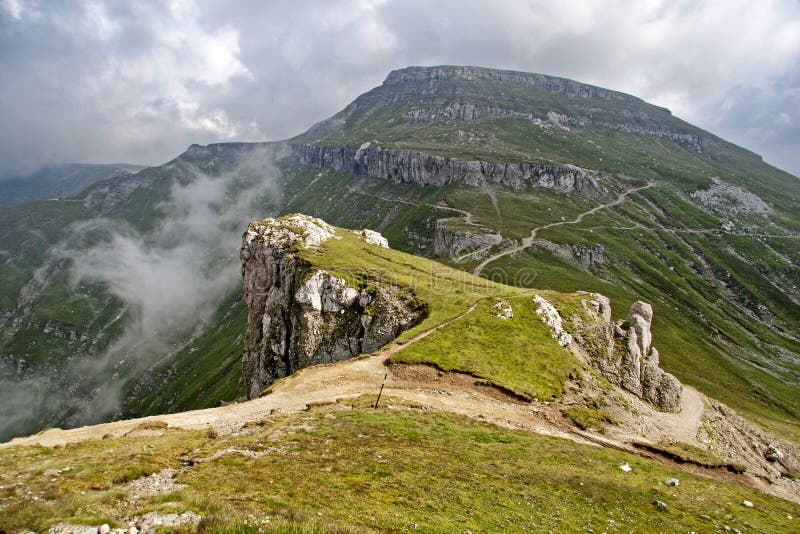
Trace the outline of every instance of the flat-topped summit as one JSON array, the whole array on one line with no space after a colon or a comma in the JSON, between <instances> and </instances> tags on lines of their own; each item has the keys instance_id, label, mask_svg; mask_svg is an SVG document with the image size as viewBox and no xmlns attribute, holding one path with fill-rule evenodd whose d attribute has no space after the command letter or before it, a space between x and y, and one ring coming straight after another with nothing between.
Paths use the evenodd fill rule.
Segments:
<instances>
[{"instance_id":1,"label":"flat-topped summit","mask_svg":"<svg viewBox=\"0 0 800 534\"><path fill-rule=\"evenodd\" d=\"M543 161L580 164L580 160L592 161L594 169L606 148L596 141L610 135L627 147L646 139L646 145L668 141L695 152L711 149L721 142L716 137L673 116L668 109L650 104L635 96L569 79L541 74L467 66L435 66L431 67L408 67L390 72L382 84L358 97L343 110L297 137L294 142L357 146L367 142L376 142L386 148L410 148L468 159L482 159L495 162L536 162Z\"/></svg>"},{"instance_id":2,"label":"flat-topped summit","mask_svg":"<svg viewBox=\"0 0 800 534\"><path fill-rule=\"evenodd\" d=\"M593 97L642 103L642 100L631 95L575 81L570 79L536 73L495 69L471 66L459 66L445 65L428 67L412 66L391 71L381 86L393 88L398 85L415 82L430 82L455 77L468 81L482 80L506 82L510 82L537 87L556 93L586 98Z\"/></svg>"}]
</instances>

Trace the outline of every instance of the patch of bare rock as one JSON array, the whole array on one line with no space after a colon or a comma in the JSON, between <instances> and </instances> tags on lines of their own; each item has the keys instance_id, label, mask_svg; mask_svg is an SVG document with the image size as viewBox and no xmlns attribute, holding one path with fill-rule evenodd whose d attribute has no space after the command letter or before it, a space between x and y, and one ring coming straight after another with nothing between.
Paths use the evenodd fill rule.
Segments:
<instances>
[{"instance_id":1,"label":"patch of bare rock","mask_svg":"<svg viewBox=\"0 0 800 534\"><path fill-rule=\"evenodd\" d=\"M181 527L196 527L202 518L194 512L189 511L182 513L163 513L153 512L138 516L126 521L128 528L111 528L107 523L99 526L79 525L61 523L54 525L48 530L48 534L144 534L155 533L162 527L172 528Z\"/></svg>"}]
</instances>

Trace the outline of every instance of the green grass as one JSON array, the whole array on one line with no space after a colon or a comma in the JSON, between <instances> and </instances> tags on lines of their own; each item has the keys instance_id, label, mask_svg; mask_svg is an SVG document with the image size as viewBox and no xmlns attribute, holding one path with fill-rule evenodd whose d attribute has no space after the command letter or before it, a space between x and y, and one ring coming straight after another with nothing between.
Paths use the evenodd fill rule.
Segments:
<instances>
[{"instance_id":1,"label":"green grass","mask_svg":"<svg viewBox=\"0 0 800 534\"><path fill-rule=\"evenodd\" d=\"M611 416L599 409L584 407L574 407L563 410L563 414L575 423L581 430L603 430L607 424L615 424L616 422Z\"/></svg>"},{"instance_id":2,"label":"green grass","mask_svg":"<svg viewBox=\"0 0 800 534\"><path fill-rule=\"evenodd\" d=\"M62 448L18 447L0 450L0 466L6 478L0 496L0 523L7 529L32 528L40 531L59 521L120 525L122 519L154 510L177 512L191 510L203 516L200 532L253 532L276 523L278 532L394 531L414 529L423 532L500 531L600 531L612 529L663 532L720 530L724 525L744 531L791 532L795 525L786 515L800 516L799 506L735 484L702 478L655 461L617 451L501 428L463 417L391 403L392 408L371 409L372 397L350 402L351 407L334 405L262 422L245 435L210 437L204 432L169 431L163 436L87 441ZM180 471L176 481L189 487L166 495L132 502L124 497L123 482L167 467L180 468L182 460L205 458L230 447L262 453L259 459L231 453ZM51 481L42 475L46 469L71 467ZM663 480L674 477L682 481L679 487L667 487ZM40 496L40 502L17 498L18 493ZM653 504L657 499L667 504L668 510L660 513ZM627 474L617 467L626 462L634 469ZM753 509L742 506L744 499L753 502Z\"/></svg>"},{"instance_id":3,"label":"green grass","mask_svg":"<svg viewBox=\"0 0 800 534\"><path fill-rule=\"evenodd\" d=\"M497 299L490 298L482 301L472 313L398 352L390 360L395 363L418 364L428 364L445 371L459 371L479 377L510 391L523 398L545 400L560 396L563 392L563 385L571 374L578 374L581 365L570 352L555 343L548 328L539 320L531 300L532 294L502 299L512 306L514 316L510 319L500 319L493 307Z\"/></svg>"},{"instance_id":4,"label":"green grass","mask_svg":"<svg viewBox=\"0 0 800 534\"><path fill-rule=\"evenodd\" d=\"M359 237L345 230L337 230L337 238L325 241L318 251L304 251L304 256L314 267L324 269L346 280L355 287L369 279L376 279L402 290L412 288L418 299L430 306L428 317L415 327L401 334L396 341L405 342L419 332L440 324L461 314L475 302L487 296L503 294L520 290L485 280L430 260L395 250L368 245Z\"/></svg>"}]
</instances>

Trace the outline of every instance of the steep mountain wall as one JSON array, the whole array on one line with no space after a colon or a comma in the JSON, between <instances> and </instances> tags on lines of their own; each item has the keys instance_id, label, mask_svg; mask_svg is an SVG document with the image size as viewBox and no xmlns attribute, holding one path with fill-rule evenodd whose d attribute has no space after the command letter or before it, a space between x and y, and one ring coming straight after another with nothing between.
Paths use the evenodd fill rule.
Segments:
<instances>
[{"instance_id":1,"label":"steep mountain wall","mask_svg":"<svg viewBox=\"0 0 800 534\"><path fill-rule=\"evenodd\" d=\"M396 183L415 183L426 186L441 186L456 182L475 187L487 184L496 184L519 189L534 187L549 189L563 193L578 193L591 198L600 198L605 192L600 182L602 175L573 165L527 163L497 163L480 160L461 160L449 157L431 155L411 150L382 148L365 142L360 146L292 145L293 151L302 162L320 168L390 180Z\"/></svg>"},{"instance_id":2,"label":"steep mountain wall","mask_svg":"<svg viewBox=\"0 0 800 534\"><path fill-rule=\"evenodd\" d=\"M375 280L353 287L346 281L320 269L316 269L303 258L302 250L318 246L327 239L336 239L335 230L322 220L300 215L294 215L278 219L267 219L250 224L244 235L241 252L244 299L248 312L242 370L248 398L256 398L273 381L308 366L341 361L375 351L421 320L426 307L410 293ZM376 232L362 231L357 233L370 245L386 247L386 241Z\"/></svg>"}]
</instances>

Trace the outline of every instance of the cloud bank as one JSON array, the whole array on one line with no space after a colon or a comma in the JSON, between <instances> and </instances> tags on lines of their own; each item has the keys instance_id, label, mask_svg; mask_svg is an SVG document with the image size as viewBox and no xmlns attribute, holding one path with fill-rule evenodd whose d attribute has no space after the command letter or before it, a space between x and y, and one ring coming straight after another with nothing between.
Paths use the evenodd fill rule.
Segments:
<instances>
[{"instance_id":1,"label":"cloud bank","mask_svg":"<svg viewBox=\"0 0 800 534\"><path fill-rule=\"evenodd\" d=\"M71 237L55 256L70 260L72 281L100 283L123 304L125 328L122 335L97 356L72 358L61 368L19 381L0 381L0 441L29 430L29 425L43 416L74 426L98 422L119 412L131 377L140 377L145 369L167 359L177 348L176 341L190 339L195 330L213 315L223 300L241 284L239 253L242 231L249 221L267 216L266 206L273 205L280 194L279 173L273 162L276 155L271 147L251 150L232 168L218 175L209 175L197 169L190 169L187 180L173 185L168 198L159 207L164 216L153 231L145 233L107 219L99 219L79 224L72 228ZM93 243L88 248L81 243Z\"/></svg>"},{"instance_id":2,"label":"cloud bank","mask_svg":"<svg viewBox=\"0 0 800 534\"><path fill-rule=\"evenodd\" d=\"M465 64L539 72L566 77L627 92L671 109L676 115L764 155L768 161L800 175L800 43L800 4L794 0L742 1L606 0L569 2L444 0L434 3L417 0L263 1L179 0L167 3L151 2L0 0L0 117L0 176L54 161L162 163L196 142L283 139L338 111L359 94L380 83L389 70L410 65Z\"/></svg>"}]
</instances>

